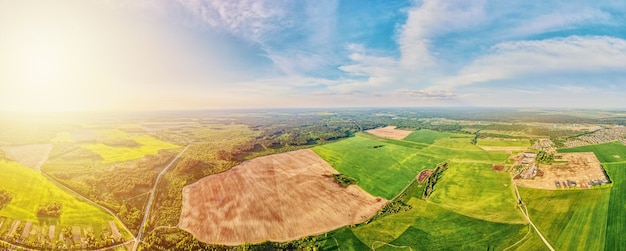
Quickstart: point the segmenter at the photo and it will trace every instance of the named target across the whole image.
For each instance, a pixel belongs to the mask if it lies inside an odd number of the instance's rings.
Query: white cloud
[[[398,41],[402,56],[400,61],[404,67],[411,68],[418,68],[432,66],[436,63],[436,59],[431,53],[429,48],[431,45],[430,39],[435,36],[470,27],[479,23],[484,19],[484,0],[474,1],[459,0],[451,1],[425,0],[422,5],[409,11],[408,18],[406,22],[400,30]]]
[[[592,36],[594,37],[569,36],[571,37],[531,41],[522,41],[506,42],[495,45],[487,55],[480,57],[461,70],[459,75],[443,82],[449,86],[464,85],[506,79],[528,75],[571,73],[596,73],[626,70],[626,41],[618,38]]]
[[[603,11],[596,9],[586,8],[584,9],[578,9],[570,11],[565,11],[561,10],[539,15],[530,20],[526,20],[516,27],[506,31],[506,32],[512,36],[521,37],[530,35],[539,34],[573,28],[580,25],[599,24],[607,24],[611,22],[611,15]]]

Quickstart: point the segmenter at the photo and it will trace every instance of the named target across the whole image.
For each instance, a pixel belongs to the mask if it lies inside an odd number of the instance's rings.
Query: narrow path
[[[531,226],[532,226],[544,243],[551,251],[556,251],[542,234],[532,221],[529,216],[527,207],[523,204],[517,186],[511,177],[511,182],[514,188],[516,197],[518,201],[518,207]]]
[[[145,227],[145,223],[146,223],[149,216],[153,201],[154,201],[154,196],[159,182],[161,178],[188,148],[191,145],[187,145],[174,159],[170,161],[166,167],[159,173],[155,181],[152,189],[150,195],[148,202],[144,211],[144,216],[143,220],[141,224],[133,246],[132,251],[136,251],[140,242],[141,242],[142,233]]]
[[[371,245],[370,249],[374,251],[376,250],[374,246],[376,243],[380,243],[394,248],[400,248],[404,249],[407,248],[411,251],[413,251],[413,249],[409,246],[398,246],[384,242],[380,241],[373,241]]]

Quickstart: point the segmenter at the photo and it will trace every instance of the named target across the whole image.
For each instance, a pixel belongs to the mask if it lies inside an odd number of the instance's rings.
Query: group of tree
[[[539,151],[539,152],[536,157],[536,161],[537,163],[546,164],[551,164],[554,159],[554,153],[546,151]]]
[[[5,190],[0,190],[0,209],[5,207],[5,206],[9,204],[13,197],[13,195],[7,191]]]
[[[442,163],[438,164],[432,174],[428,177],[424,191],[423,198],[426,199],[431,195],[437,182],[439,181],[442,176],[443,172],[448,169],[448,165],[447,161]]]
[[[40,217],[59,218],[61,214],[62,206],[63,205],[59,202],[54,202],[48,203],[50,204],[40,206],[40,207],[37,212],[37,216]]]

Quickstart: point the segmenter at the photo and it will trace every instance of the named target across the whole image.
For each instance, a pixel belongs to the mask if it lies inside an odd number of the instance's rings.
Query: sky
[[[284,0],[100,0],[18,1],[0,0],[0,110],[23,111],[218,109],[307,107],[316,108],[345,107],[414,107],[439,106],[618,108],[626,108],[626,1],[442,0],[405,1],[401,0],[292,1]]]

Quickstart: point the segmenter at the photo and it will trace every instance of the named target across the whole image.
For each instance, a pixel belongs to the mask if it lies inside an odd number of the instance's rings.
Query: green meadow
[[[607,222],[609,202],[611,195],[611,190],[608,188],[584,190],[547,190],[531,189],[519,187],[520,194],[527,206],[530,217],[535,224],[556,250],[600,250],[604,249],[607,226]]]
[[[594,152],[597,157],[601,163],[626,162],[626,146],[619,142],[610,142],[607,143],[577,147],[573,148],[559,149],[559,152],[565,153],[572,152]]]
[[[385,250],[395,248],[387,244],[417,248],[421,250],[496,250],[509,247],[530,233],[525,219],[517,208],[509,174],[492,170],[492,164],[502,164],[510,156],[503,152],[487,152],[472,144],[473,135],[467,134],[443,133],[430,130],[419,130],[411,134],[404,140],[389,140],[366,134],[358,134],[354,137],[333,143],[315,147],[313,150],[340,172],[358,180],[358,185],[372,194],[390,199],[399,194],[415,177],[422,170],[435,168],[436,164],[446,161],[450,163],[427,202],[422,199],[422,189],[408,189],[403,200],[407,205],[412,206],[410,210],[385,216],[366,224],[351,228],[343,228],[327,234],[332,238],[324,240],[323,249],[358,250],[368,249]]]
[[[133,141],[141,145],[136,147],[112,146],[103,143],[89,144],[84,144],[80,146],[94,152],[100,155],[104,163],[108,163],[124,161],[136,159],[149,155],[157,154],[159,150],[178,148],[179,146],[156,139],[149,135],[133,136],[129,136],[124,132],[117,130],[106,130],[103,134],[107,135],[109,139],[120,139]]]
[[[0,210],[0,216],[34,222],[38,222],[37,211],[39,207],[56,201],[62,203],[62,213],[59,219],[59,224],[66,225],[78,225],[99,224],[108,222],[113,220],[113,217],[99,208],[87,202],[78,199],[60,188],[36,171],[14,162],[4,161],[0,161],[0,181],[0,189],[9,191],[13,196],[11,202],[4,208]]]
[[[335,143],[314,147],[313,150],[324,159],[339,172],[350,177],[357,178],[359,186],[373,195],[391,199],[402,191],[416,176],[421,170],[434,168],[436,164],[445,160],[441,158],[419,155],[416,149],[388,143],[381,142],[370,138],[358,135]]]
[[[501,139],[492,138],[488,139],[478,139],[477,144],[477,145],[482,146],[489,146],[508,147],[530,147],[531,145],[529,140],[527,139]]]
[[[500,172],[492,170],[492,165],[479,163],[462,163],[452,162],[444,173],[442,179],[437,183],[435,192],[430,196],[429,201],[454,212],[472,217],[489,221],[519,224],[524,224],[526,221],[517,208],[509,174],[505,172]]]

